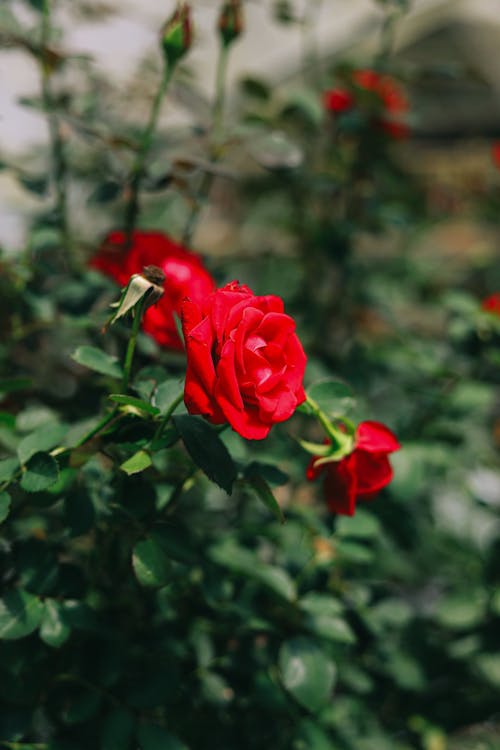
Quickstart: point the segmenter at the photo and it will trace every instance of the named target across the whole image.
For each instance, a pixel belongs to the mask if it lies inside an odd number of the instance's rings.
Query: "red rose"
[[[491,151],[493,162],[496,167],[496,168],[500,170],[500,141],[497,141],[492,144]]]
[[[390,482],[393,476],[393,471],[388,459],[388,454],[399,449],[400,446],[394,434],[382,424],[374,421],[366,421],[359,424],[356,431],[354,451],[339,461],[316,465],[318,457],[311,459],[306,475],[310,481],[315,480],[324,470],[326,474],[324,484],[325,498],[330,511],[344,515],[354,516],[357,500],[370,500],[384,487]]]
[[[187,295],[195,302],[200,302],[215,289],[215,283],[197,255],[182,247],[160,232],[134,232],[130,246],[126,247],[126,236],[124,232],[117,231],[109,233],[97,254],[89,264],[114,279],[122,286],[127,284],[131,275],[142,271],[146,265],[156,265],[165,273],[165,292],[157,304],[149,308],[144,314],[143,329],[155,339],[159,345],[172,349],[183,350],[183,345],[177,331],[174,319],[174,312],[180,314],[181,302]]]
[[[354,97],[350,92],[344,89],[332,89],[324,93],[323,100],[324,107],[329,111],[338,114],[350,110],[354,104]]]
[[[234,281],[210,295],[203,302],[190,299],[183,302],[182,309],[182,320],[188,359],[184,398],[188,413],[202,415],[214,424],[228,423],[243,437],[249,439],[262,439],[267,436],[273,424],[287,420],[306,398],[302,383],[307,358],[296,334],[294,320],[284,313],[283,301],[275,295],[256,296],[249,288]]]
[[[500,293],[497,292],[490,295],[483,300],[481,304],[481,308],[485,311],[491,313],[495,315],[500,316]]]

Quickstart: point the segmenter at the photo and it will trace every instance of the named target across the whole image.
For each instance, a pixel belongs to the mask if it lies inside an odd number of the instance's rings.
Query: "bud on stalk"
[[[161,43],[163,51],[169,66],[173,67],[184,56],[191,46],[192,38],[192,27],[190,6],[182,0],[178,4],[174,13],[166,22],[163,27],[161,34]]]
[[[225,0],[222,6],[218,22],[218,29],[224,46],[229,46],[243,32],[244,28],[243,7],[242,0]]]

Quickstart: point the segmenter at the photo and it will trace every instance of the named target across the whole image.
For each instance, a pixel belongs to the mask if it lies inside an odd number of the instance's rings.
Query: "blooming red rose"
[[[181,302],[187,295],[195,302],[200,302],[215,289],[215,282],[203,265],[199,256],[179,245],[160,232],[147,232],[137,231],[132,234],[131,244],[127,246],[125,232],[114,231],[107,236],[96,256],[91,260],[90,265],[114,279],[122,286],[127,284],[131,275],[142,271],[145,266],[152,265],[158,266],[165,274],[165,292],[157,304],[149,308],[144,314],[143,329],[149,334],[162,346],[180,351],[183,347],[174,320],[174,312],[180,314]]]
[[[391,138],[400,139],[407,137],[409,133],[409,129],[403,118],[410,107],[406,95],[395,79],[390,76],[379,73],[370,69],[353,70],[351,80],[348,84],[348,88],[337,88],[324,93],[324,107],[336,114],[351,110],[355,105],[362,106],[359,96],[361,92],[368,92],[374,95],[381,111],[375,120],[380,126]]]
[[[359,424],[355,436],[354,450],[340,461],[317,465],[318,457],[312,458],[306,472],[307,479],[313,481],[325,471],[324,486],[325,498],[330,511],[344,515],[354,515],[357,500],[370,500],[384,487],[390,482],[393,476],[393,471],[388,459],[388,454],[398,450],[400,446],[394,434],[382,424],[374,421],[366,421]]]
[[[491,313],[495,315],[500,316],[500,293],[498,292],[490,295],[483,300],[481,304],[481,308],[485,311]]]
[[[273,295],[257,296],[246,286],[234,281],[210,295],[204,301],[186,300],[182,306],[182,321],[188,359],[184,399],[189,413],[202,415],[214,424],[229,423],[237,433],[248,439],[262,439],[267,436],[273,424],[287,420],[306,398],[302,383],[307,359],[296,333],[294,320],[285,313],[282,299]]]

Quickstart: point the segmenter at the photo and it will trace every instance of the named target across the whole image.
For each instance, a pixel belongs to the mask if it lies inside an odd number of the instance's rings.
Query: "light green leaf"
[[[64,438],[68,429],[66,425],[58,424],[51,424],[41,426],[21,440],[17,448],[18,457],[21,464],[26,464],[29,459],[37,452],[46,452],[57,446]]]
[[[72,358],[79,364],[99,373],[118,379],[123,377],[123,371],[116,358],[95,347],[85,345],[78,347],[76,351],[72,354]]]
[[[14,477],[19,468],[19,462],[17,458],[8,458],[0,461],[0,482],[4,482],[9,481]]]
[[[155,406],[159,409],[161,414],[164,415],[169,409],[171,405],[178,396],[181,391],[183,391],[183,383],[177,379],[169,379],[159,384],[154,393],[154,397],[153,398]]]
[[[9,592],[0,599],[0,640],[12,640],[22,638],[33,632],[39,625],[44,612],[44,606],[38,597],[19,588],[18,590]]]
[[[63,613],[57,600],[47,598],[45,601],[45,606],[40,628],[40,637],[46,644],[55,648],[60,647],[66,641],[70,634],[70,627],[64,620]]]
[[[140,450],[120,465],[120,469],[129,475],[140,473],[152,465],[152,460],[150,455],[145,450]]]

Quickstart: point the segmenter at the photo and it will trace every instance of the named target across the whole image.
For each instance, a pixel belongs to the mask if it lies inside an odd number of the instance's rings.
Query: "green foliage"
[[[156,68],[144,69],[131,89],[153,101],[149,122],[141,122],[142,104],[127,100],[127,116],[119,109],[112,87],[89,62],[55,50],[64,47],[56,3],[6,1],[0,9],[0,37],[39,65],[43,96],[23,101],[51,118],[51,143],[20,169],[5,154],[0,168],[39,203],[19,252],[0,256],[0,442],[0,746],[14,750],[234,750],[477,750],[498,745],[500,587],[498,413],[500,320],[480,307],[479,298],[500,285],[498,271],[484,259],[461,264],[458,254],[423,253],[415,240],[435,221],[426,208],[435,194],[405,169],[404,153],[372,119],[378,100],[364,91],[363,106],[338,117],[324,111],[318,76],[338,86],[347,80],[352,64],[316,70],[312,49],[303,81],[273,85],[250,74],[241,84],[230,119],[218,90],[213,127],[181,65],[169,103],[179,91],[196,127],[164,131],[156,127],[167,81],[161,82],[156,99],[149,87]],[[246,441],[227,428],[188,414],[182,400],[186,367],[184,352],[167,350],[133,327],[144,288],[123,294],[115,326],[105,327],[110,306],[120,290],[85,265],[99,243],[98,227],[158,229],[189,245],[192,234],[206,248],[202,207],[220,199],[215,214],[231,219],[231,243],[206,261],[219,281],[238,278],[259,294],[282,295],[308,356],[305,402],[290,421],[275,425],[266,441]],[[390,458],[395,478],[375,498],[360,499],[354,516],[333,516],[325,503],[323,481],[305,481],[308,459],[332,452],[324,442],[330,421],[351,451],[355,427],[361,420],[380,420],[396,433],[403,449]],[[318,4],[273,2],[274,19],[309,36]],[[76,0],[63,13],[98,20],[107,8]],[[407,2],[381,1],[391,23]],[[173,42],[187,39],[189,27],[176,21]],[[84,197],[78,222],[72,214],[79,195]],[[380,56],[380,71],[390,73],[392,62]]]

